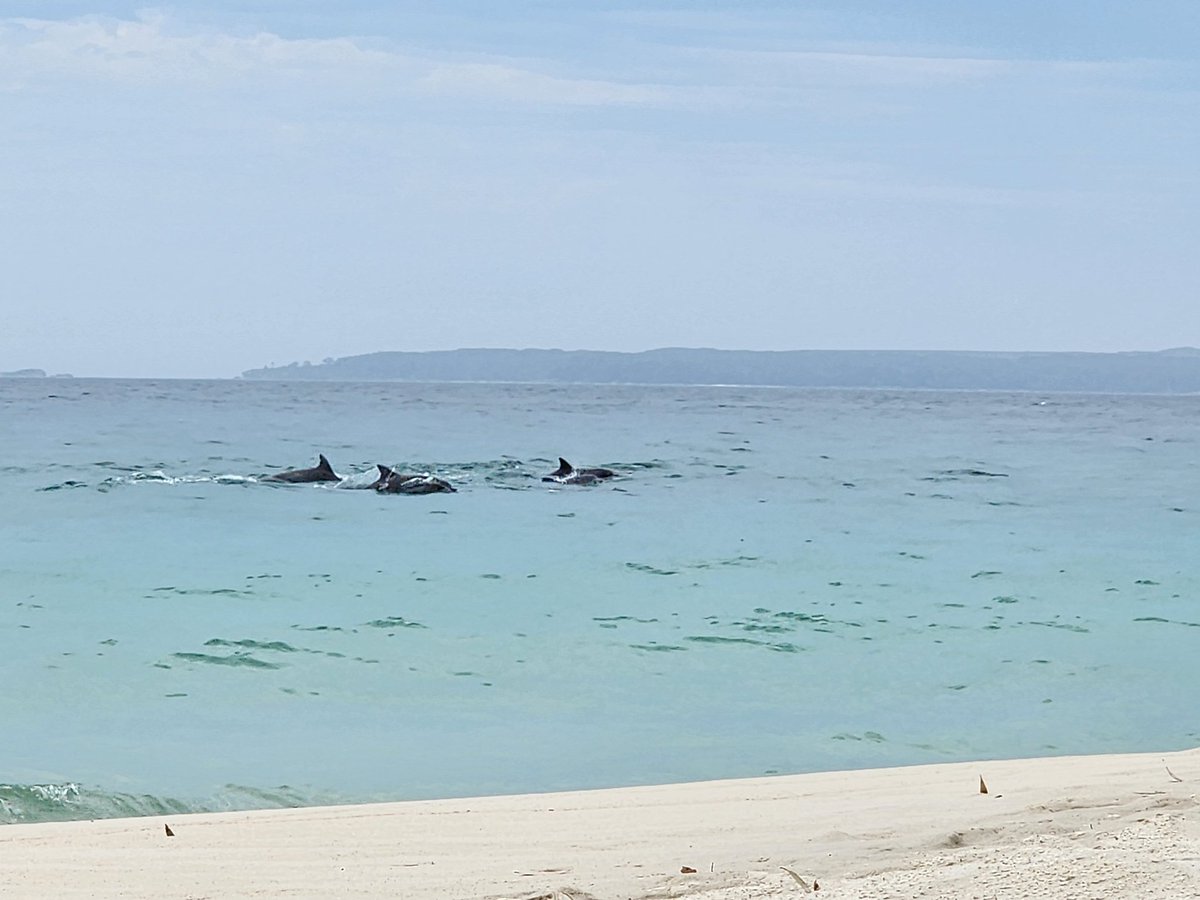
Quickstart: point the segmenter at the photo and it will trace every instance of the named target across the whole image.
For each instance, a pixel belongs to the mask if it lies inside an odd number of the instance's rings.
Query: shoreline
[[[0,826],[0,882],[16,896],[97,897],[292,897],[517,898],[567,900],[685,897],[719,900],[806,895],[817,881],[822,898],[1088,897],[1175,897],[1200,894],[1200,748],[1186,751],[969,762],[555,793]]]

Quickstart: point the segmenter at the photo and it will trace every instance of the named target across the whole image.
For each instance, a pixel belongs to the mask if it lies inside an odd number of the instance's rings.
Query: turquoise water
[[[0,379],[0,412],[6,451],[0,470],[0,631],[5,689],[0,695],[0,821],[595,787],[990,757],[1168,749],[1200,744],[1188,714],[1200,667],[1195,550],[1200,520],[1200,398],[613,386],[358,384]],[[378,462],[429,471],[456,484],[458,494],[383,497],[367,490]],[[313,464],[321,451],[347,479],[341,486],[264,484],[262,474]],[[562,457],[622,473],[601,487],[561,487],[540,481]]]

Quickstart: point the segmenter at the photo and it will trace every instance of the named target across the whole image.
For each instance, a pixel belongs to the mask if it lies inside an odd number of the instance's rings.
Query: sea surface
[[[985,758],[1177,749],[1200,744],[1194,689],[1199,680],[1200,397],[683,387],[0,379],[0,730],[0,822],[572,789]],[[368,489],[378,462],[432,473],[458,486],[455,494],[381,496]],[[562,486],[541,481],[561,457],[621,473],[601,486]],[[268,473],[314,464],[321,452],[346,480],[338,485],[264,483]]]

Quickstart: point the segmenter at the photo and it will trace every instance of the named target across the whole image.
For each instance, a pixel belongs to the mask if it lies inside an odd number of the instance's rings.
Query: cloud
[[[892,49],[876,51],[866,48],[823,50],[747,50],[698,47],[687,52],[710,65],[732,72],[743,72],[750,81],[776,81],[785,78],[821,87],[921,87],[946,86],[1011,78],[1040,77],[1092,79],[1103,77],[1138,77],[1161,70],[1165,64],[1146,60],[1111,61],[1067,60],[1050,60],[922,53],[906,53]]]
[[[0,19],[0,77],[12,88],[56,79],[103,78],[127,82],[179,82],[208,83],[228,81],[261,72],[375,71],[394,62],[390,55],[362,45],[349,38],[311,39],[288,39],[269,33],[240,36],[211,31],[191,31],[175,28],[165,16],[146,13],[133,20],[93,16],[64,20]]]
[[[693,107],[735,104],[741,93],[733,88],[642,83],[629,83],[609,80],[569,78],[532,71],[510,64],[488,63],[436,64],[418,83],[419,88],[432,93],[488,100],[503,100],[514,103],[577,106],[606,106]]]
[[[713,111],[794,106],[868,115],[891,108],[899,91],[1042,77],[1085,84],[1111,74],[1135,76],[1154,64],[1142,61],[1108,62],[1010,59],[873,44],[789,40],[787,49],[724,47],[712,20],[701,18],[681,45],[651,31],[622,38],[622,71],[581,72],[567,45],[559,55],[530,59],[492,53],[456,54],[436,46],[414,50],[383,39],[355,37],[291,38],[266,31],[242,34],[197,26],[159,12],[145,12],[132,19],[90,16],[59,20],[28,18],[0,19],[0,91],[15,92],[83,81],[101,88],[107,84],[172,88],[236,87],[250,92],[272,85],[302,84],[363,91],[363,96],[382,95],[497,104],[510,107],[633,108]],[[737,20],[759,29],[763,23],[751,17]]]
[[[740,102],[735,90],[576,77],[541,70],[549,65],[493,56],[456,61],[426,50],[422,55],[402,52],[385,42],[347,37],[294,39],[267,32],[244,35],[194,29],[156,13],[143,13],[133,20],[91,16],[58,21],[26,18],[0,19],[0,87],[11,92],[65,80],[107,81],[126,84],[207,86],[254,83],[248,80],[306,79],[331,84],[357,84],[369,90],[519,105],[685,107]]]

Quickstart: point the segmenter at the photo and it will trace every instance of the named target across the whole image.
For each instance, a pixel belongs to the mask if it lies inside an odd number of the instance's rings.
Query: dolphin
[[[552,482],[562,484],[574,484],[581,485],[594,484],[606,479],[614,477],[616,473],[612,470],[605,468],[574,468],[565,458],[559,457],[559,469],[541,478],[545,482]]]
[[[323,482],[340,481],[341,479],[333,470],[330,464],[323,454],[319,454],[318,466],[310,468],[290,470],[267,476],[262,480],[273,482],[296,483]]]
[[[372,485],[378,493],[392,493],[416,495],[444,492],[456,492],[455,488],[447,482],[434,476],[408,473],[399,473],[386,466],[377,464],[380,474],[379,479]]]
[[[367,487],[367,489],[378,490],[384,485],[389,477],[393,474],[393,470],[387,466],[380,464],[376,464],[379,471],[379,477]]]

